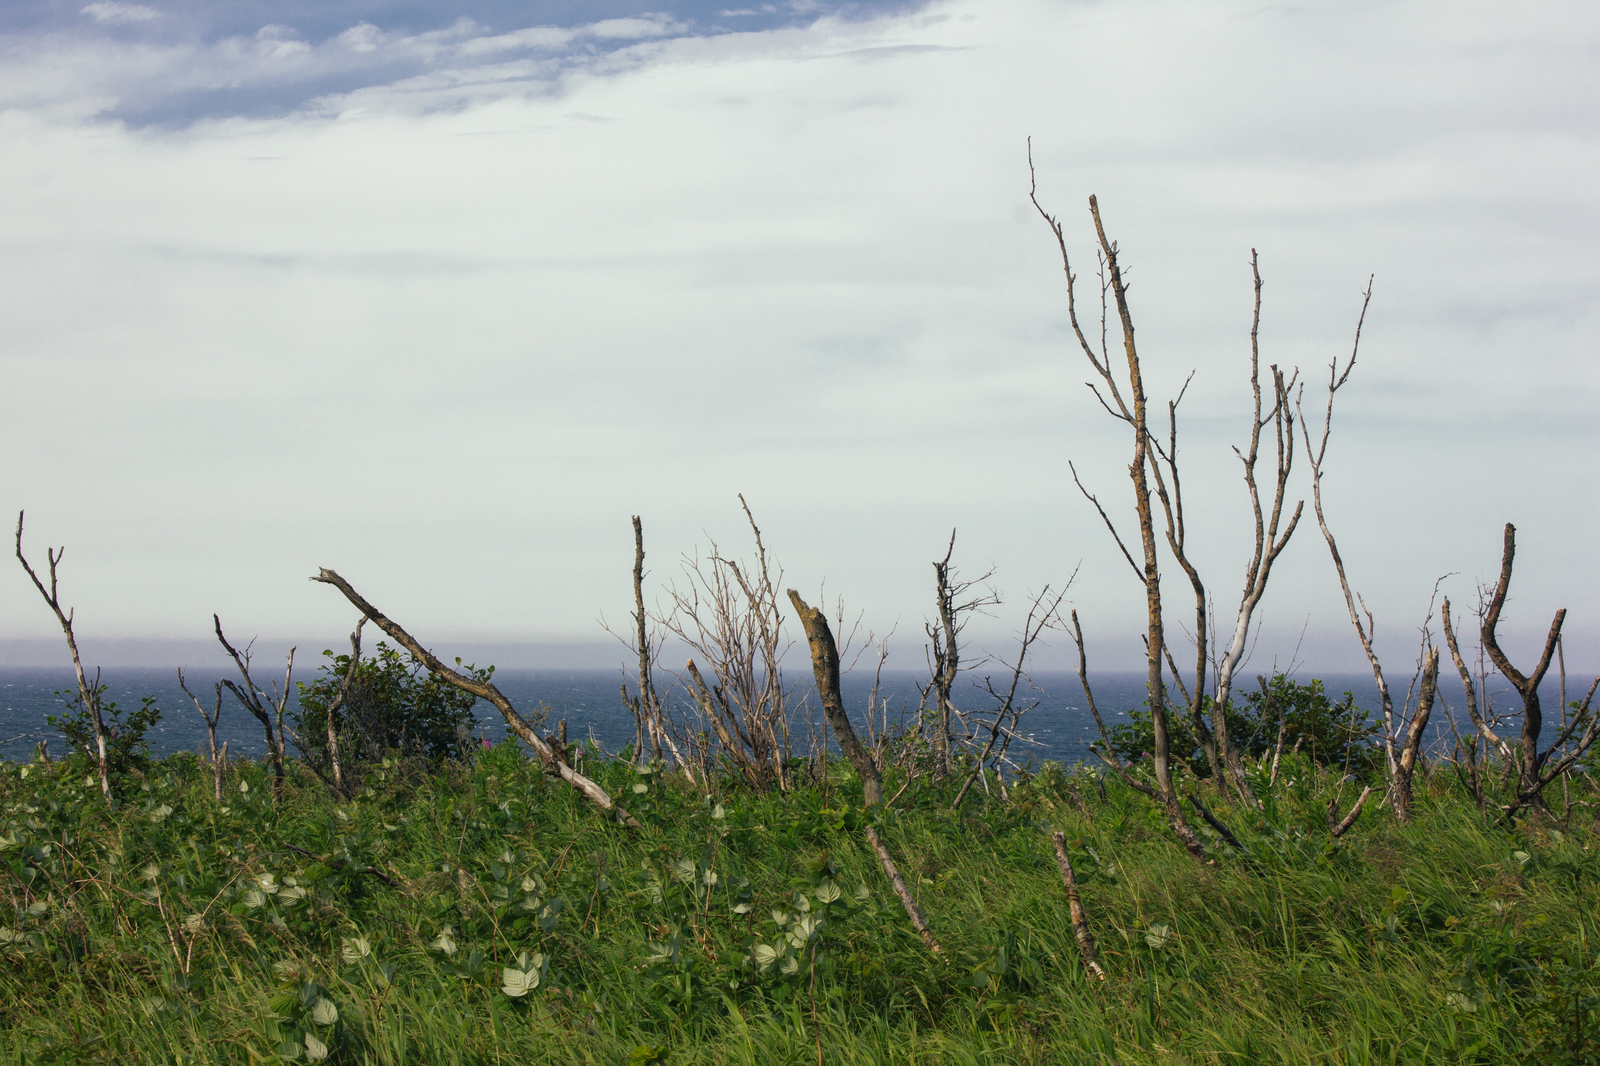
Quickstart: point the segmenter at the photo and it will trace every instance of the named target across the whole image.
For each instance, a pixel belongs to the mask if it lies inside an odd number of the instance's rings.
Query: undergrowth
[[[893,811],[866,813],[847,774],[783,795],[756,795],[725,784],[709,795],[665,774],[609,762],[594,773],[643,825],[636,831],[606,820],[506,744],[434,773],[394,761],[372,769],[358,798],[337,804],[306,774],[275,802],[261,765],[235,766],[222,804],[193,754],[159,761],[110,809],[81,764],[0,765],[0,1062],[33,1063],[676,1063],[1154,1063],[1600,1063],[1595,898],[1600,859],[1585,826],[1492,826],[1443,773],[1420,790],[1414,826],[1398,827],[1374,804],[1339,842],[1328,839],[1323,808],[1338,784],[1299,756],[1287,758],[1272,801],[1260,814],[1222,808],[1244,851],[1211,837],[1212,862],[1202,869],[1174,843],[1153,806],[1115,781],[1051,766],[1015,785],[1007,802],[975,792],[959,817],[948,810],[954,786],[914,782]],[[1065,832],[1108,980],[1093,982],[1082,969],[1049,832]],[[871,823],[894,854],[944,950],[933,956],[915,933],[862,835]]]

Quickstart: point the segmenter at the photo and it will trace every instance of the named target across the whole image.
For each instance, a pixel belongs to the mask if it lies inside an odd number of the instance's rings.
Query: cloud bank
[[[214,609],[236,631],[337,641],[350,612],[306,576],[329,565],[444,651],[447,640],[584,640],[630,608],[631,513],[644,515],[653,582],[670,579],[681,553],[748,545],[735,493],[744,492],[796,588],[841,594],[916,665],[934,558],[957,526],[957,559],[977,574],[993,563],[1008,604],[979,636],[1000,651],[1025,593],[1078,572],[1073,598],[1107,667],[1137,655],[1138,588],[1066,471],[1070,459],[1101,498],[1125,505],[1126,441],[1082,386],[1089,369],[1069,341],[1059,255],[1027,199],[1030,135],[1042,201],[1062,216],[1085,298],[1095,290],[1087,195],[1094,192],[1132,270],[1134,311],[1153,396],[1172,396],[1194,372],[1181,412],[1192,537],[1220,613],[1236,602],[1250,516],[1232,451],[1246,433],[1251,248],[1263,262],[1263,358],[1300,369],[1316,411],[1329,359],[1347,353],[1367,276],[1377,274],[1359,367],[1341,400],[1324,493],[1353,579],[1374,611],[1389,662],[1408,662],[1437,577],[1459,603],[1496,570],[1502,522],[1521,529],[1515,624],[1540,633],[1555,606],[1573,607],[1575,662],[1600,565],[1578,545],[1594,521],[1596,272],[1595,18],[1589,5],[1548,3],[1506,20],[1501,5],[1415,2],[1294,6],[1215,2],[935,4],[903,9],[768,13],[748,30],[737,13],[620,11],[595,21],[522,25],[476,17],[420,28],[363,16],[310,33],[292,20],[200,30],[166,6],[94,5],[75,16],[85,28],[8,28],[0,88],[0,315],[8,337],[0,503],[29,510],[29,545],[70,544],[64,576],[84,630],[123,637],[204,639]],[[1324,547],[1308,524],[1283,556],[1253,669],[1294,655],[1340,669],[1358,657]],[[49,618],[19,571],[4,583],[8,635],[49,636]]]

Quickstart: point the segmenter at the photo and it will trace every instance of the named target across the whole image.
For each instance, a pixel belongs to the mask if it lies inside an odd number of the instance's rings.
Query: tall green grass
[[[1050,767],[1013,789],[1010,803],[976,795],[954,816],[949,788],[914,782],[893,812],[868,814],[847,776],[782,797],[722,786],[710,795],[615,762],[595,771],[644,824],[640,832],[608,822],[505,745],[437,774],[397,765],[372,770],[361,798],[340,805],[307,778],[275,802],[261,766],[237,766],[221,805],[193,755],[167,759],[110,810],[80,766],[0,765],[0,1062],[245,1063],[317,1060],[346,1063],[998,1063],[1588,1063],[1600,1061],[1595,896],[1600,863],[1586,827],[1491,825],[1443,773],[1421,787],[1414,826],[1398,827],[1374,803],[1341,841],[1328,839],[1322,810],[1336,783],[1296,757],[1264,813],[1223,809],[1245,851],[1211,840],[1213,863],[1201,868],[1173,842],[1150,803],[1112,781]],[[1109,980],[1092,982],[1081,967],[1049,831],[1066,832]],[[915,934],[861,833],[875,823],[945,949],[935,957]]]

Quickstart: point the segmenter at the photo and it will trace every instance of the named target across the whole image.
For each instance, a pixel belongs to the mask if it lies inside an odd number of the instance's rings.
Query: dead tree
[[[881,774],[871,754],[858,738],[844,708],[840,688],[840,665],[839,652],[826,618],[821,610],[807,605],[796,590],[788,589],[787,594],[802,622],[810,648],[814,677],[824,713],[845,756],[855,768],[863,784],[864,806],[871,807],[881,804],[883,800]]]
[[[975,579],[961,581],[956,579],[951,560],[956,534],[954,528],[943,560],[934,560],[937,619],[925,627],[931,641],[932,689],[934,698],[932,740],[936,776],[942,778],[953,772],[951,733],[951,720],[960,715],[951,698],[951,691],[961,670],[960,636],[969,615],[999,603],[999,597],[991,588],[975,593],[971,590],[986,583],[993,574],[992,570]]]
[[[50,579],[48,590],[22,553],[23,514],[20,510],[15,540],[15,550],[17,558],[56,617],[64,632],[72,660],[80,699],[92,725],[95,751],[90,754],[96,761],[101,791],[108,803],[114,802],[110,785],[106,730],[101,707],[98,675],[93,685],[87,679],[76,642],[74,628],[75,610],[64,611],[59,603],[57,569],[64,555],[64,547],[58,550],[47,548],[48,571]]]
[[[1598,676],[1581,706],[1549,748],[1539,751],[1543,715],[1538,687],[1546,675],[1559,642],[1566,609],[1556,611],[1540,658],[1532,674],[1525,674],[1512,664],[1498,643],[1496,631],[1509,588],[1515,555],[1515,527],[1509,522],[1504,528],[1501,573],[1479,633],[1489,659],[1518,693],[1523,709],[1519,744],[1516,751],[1517,787],[1511,801],[1503,807],[1509,819],[1525,808],[1548,813],[1542,796],[1544,787],[1570,769],[1600,735],[1600,715],[1590,715],[1593,696],[1600,681]],[[1571,750],[1564,750],[1580,726],[1586,726],[1577,743]]]
[[[211,767],[214,780],[214,791],[217,802],[222,802],[228,742],[224,742],[219,750],[216,740],[216,730],[219,723],[223,700],[222,694],[223,686],[221,680],[214,684],[215,704],[213,712],[208,714],[197,697],[187,689],[182,668],[177,671],[180,687],[193,703],[207,725]]]
[[[1125,558],[1138,575],[1146,595],[1147,694],[1154,736],[1153,765],[1156,791],[1170,827],[1187,852],[1198,861],[1205,861],[1204,848],[1185,816],[1172,777],[1170,763],[1170,739],[1164,676],[1165,637],[1157,536],[1151,500],[1150,469],[1155,466],[1147,417],[1147,403],[1131,313],[1116,246],[1106,235],[1094,195],[1089,198],[1089,207],[1098,242],[1101,267],[1102,340],[1098,354],[1085,335],[1076,315],[1073,274],[1061,224],[1032,199],[1055,236],[1067,282],[1068,316],[1081,350],[1106,384],[1111,403],[1093,385],[1089,386],[1106,410],[1129,426],[1134,443],[1128,468],[1140,535],[1142,566],[1135,559],[1096,500],[1089,498],[1100,512]],[[1105,340],[1106,294],[1113,298],[1120,323],[1126,362],[1126,392],[1112,371],[1113,361]]]
[[[367,601],[344,579],[334,571],[323,568],[310,580],[334,586],[367,618],[394,639],[442,682],[487,701],[500,712],[509,729],[527,744],[541,761],[547,774],[559,777],[581,793],[596,807],[633,828],[640,828],[639,823],[613,800],[600,785],[578,772],[569,762],[565,744],[554,744],[539,736],[533,728],[516,710],[512,704],[491,682],[478,680],[451,669],[425,648],[401,626],[383,614]]]
[[[1337,357],[1330,364],[1330,373],[1321,442],[1313,451],[1307,422],[1301,412],[1301,428],[1311,472],[1314,512],[1330,553],[1351,622],[1372,671],[1379,694],[1384,726],[1383,734],[1388,801],[1392,810],[1398,808],[1395,792],[1400,763],[1394,745],[1405,722],[1397,722],[1393,701],[1381,663],[1374,646],[1375,621],[1360,595],[1352,591],[1335,538],[1327,522],[1321,492],[1326,453],[1331,434],[1331,418],[1337,391],[1345,385],[1356,362],[1365,314],[1370,303],[1372,285],[1369,279],[1356,329],[1351,355],[1341,371]],[[1296,407],[1300,412],[1300,401],[1297,396]]]
[[[690,693],[719,744],[721,753],[752,789],[788,791],[793,787],[788,763],[791,752],[788,700],[780,664],[788,645],[783,632],[783,613],[775,590],[783,573],[770,558],[759,530],[741,494],[740,501],[755,539],[756,557],[747,565],[723,556],[713,541],[709,560],[684,559],[685,587],[670,587],[671,611],[656,618],[666,630],[689,646],[711,673],[709,681],[693,657],[686,664]]]
[[[236,665],[244,682],[242,687],[228,678],[221,682],[263,726],[268,749],[268,756],[274,772],[274,797],[281,798],[284,786],[286,754],[284,720],[286,705],[291,693],[292,668],[295,649],[291,648],[287,656],[285,679],[281,692],[273,682],[273,692],[269,694],[254,682],[250,674],[251,648],[248,644],[242,652],[235,648],[224,635],[218,615],[214,614],[215,634]]]
[[[1298,502],[1280,534],[1289,475],[1293,467],[1294,429],[1289,397],[1296,380],[1292,374],[1288,379],[1276,365],[1271,366],[1273,401],[1270,411],[1263,417],[1258,344],[1262,284],[1254,248],[1251,257],[1254,286],[1254,307],[1251,331],[1251,383],[1254,406],[1248,452],[1234,451],[1242,463],[1254,520],[1254,552],[1245,570],[1245,583],[1232,634],[1218,663],[1214,715],[1217,753],[1242,801],[1253,807],[1255,799],[1246,786],[1243,765],[1227,731],[1226,715],[1235,674],[1244,656],[1252,618],[1263,597],[1273,565],[1290,540],[1303,512],[1303,500]],[[1261,497],[1255,474],[1262,430],[1271,424],[1276,442],[1275,488],[1269,518],[1264,521]],[[1177,449],[1174,402],[1172,436],[1168,460],[1178,512],[1178,541],[1172,546],[1196,588],[1197,633],[1205,612],[1198,580],[1181,551],[1181,497],[1178,490]],[[1197,640],[1196,684],[1191,699],[1191,722],[1200,722],[1199,695],[1203,687],[1205,641]],[[1169,543],[1174,529],[1172,508],[1167,508]]]

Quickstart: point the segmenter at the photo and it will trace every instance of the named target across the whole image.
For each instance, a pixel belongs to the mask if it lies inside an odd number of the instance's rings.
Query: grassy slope
[[[220,806],[191,755],[168,760],[114,812],[67,769],[0,765],[0,956],[0,1062],[255,1063],[326,1044],[335,1063],[806,1063],[861,1063],[1596,1062],[1595,883],[1600,864],[1586,831],[1491,829],[1441,774],[1405,830],[1374,809],[1336,846],[1321,825],[1328,783],[1299,762],[1265,818],[1225,811],[1249,850],[1244,857],[1218,845],[1215,865],[1201,870],[1175,846],[1146,801],[1113,785],[1103,799],[1095,779],[1048,772],[1017,792],[1014,805],[971,798],[964,818],[949,815],[947,794],[915,785],[879,829],[917,893],[946,952],[933,958],[915,935],[862,837],[863,817],[847,783],[779,798],[727,791],[711,798],[610,765],[601,775],[646,824],[641,834],[605,822],[504,747],[439,778],[375,772],[367,797],[339,806],[310,785],[273,804],[260,766],[239,767]],[[1067,832],[1110,980],[1096,985],[1081,972],[1048,829]],[[540,973],[540,987],[515,999],[501,990],[505,967]]]

